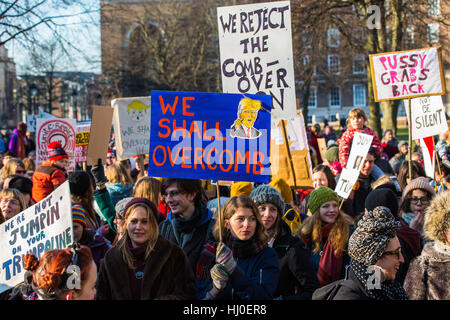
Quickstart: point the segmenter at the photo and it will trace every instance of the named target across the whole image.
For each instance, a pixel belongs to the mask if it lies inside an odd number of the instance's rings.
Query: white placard
[[[441,96],[430,96],[426,97],[422,97],[413,99],[410,100],[411,106],[411,114],[412,120],[411,124],[412,140],[420,139],[431,136],[437,135],[448,130],[448,126],[446,118],[446,110],[443,104]],[[408,101],[404,99],[403,103],[405,107],[406,113],[409,121],[408,105]]]
[[[339,180],[336,186],[335,191],[341,198],[347,199],[351,192],[360,174],[360,171],[363,165],[368,152],[372,143],[373,136],[365,134],[358,132],[356,132],[353,139],[349,157],[346,167],[342,171],[340,175]]]
[[[62,147],[68,155],[69,164],[66,170],[70,172],[75,170],[75,157],[76,135],[76,122],[74,119],[52,118],[36,118],[36,166],[38,166],[44,161],[48,161],[48,144],[54,141],[59,141]]]
[[[296,102],[293,59],[290,5],[290,1],[279,1],[275,2],[222,7],[217,7],[222,84],[223,93],[255,94],[260,93],[272,95],[272,119],[282,119],[287,120],[296,116]]]
[[[151,114],[150,109],[151,97],[137,97],[135,98],[125,98],[112,100],[111,105],[114,109],[113,120],[113,124],[115,135],[115,140],[117,156],[118,161],[124,160],[136,155],[149,153],[150,135],[150,122]]]
[[[393,100],[417,97],[431,95],[440,95],[445,94],[445,85],[441,62],[437,48],[428,48],[423,49],[384,53],[369,55],[372,74],[372,79],[374,86],[374,95],[375,101]]]
[[[73,242],[73,226],[71,210],[71,202],[69,182],[66,181],[56,189],[48,196],[36,204],[28,208],[12,218],[0,225],[0,292],[5,290],[18,284],[24,280],[23,256],[28,253],[34,253],[39,259],[45,251],[56,249],[63,249]]]

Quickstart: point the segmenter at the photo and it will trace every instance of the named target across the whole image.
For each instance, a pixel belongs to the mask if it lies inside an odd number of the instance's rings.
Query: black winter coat
[[[348,274],[348,278],[342,281],[346,284],[340,286],[336,294],[332,300],[373,300],[369,295],[366,290],[363,284],[359,280],[349,267]]]
[[[278,255],[280,266],[280,278],[274,297],[281,297],[286,300],[311,300],[312,295],[315,290],[320,287],[318,280],[311,263],[308,251],[302,240],[292,235],[289,227],[284,221],[280,220],[280,230],[275,238],[273,246]]]

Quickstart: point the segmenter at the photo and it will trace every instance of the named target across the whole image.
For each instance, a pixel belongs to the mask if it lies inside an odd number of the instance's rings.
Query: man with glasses
[[[48,146],[48,161],[44,161],[34,172],[32,178],[33,185],[32,194],[32,198],[37,202],[41,201],[60,185],[65,182],[67,177],[66,172],[66,168],[69,164],[68,160],[68,156],[58,141],[53,141]]]
[[[181,247],[187,256],[189,260],[194,273],[195,273],[195,268],[204,244],[210,239],[212,226],[214,225],[213,212],[207,208],[206,201],[200,180],[169,178],[164,178],[161,185],[161,192],[163,199],[170,209],[166,219],[160,223],[159,228],[161,235]]]

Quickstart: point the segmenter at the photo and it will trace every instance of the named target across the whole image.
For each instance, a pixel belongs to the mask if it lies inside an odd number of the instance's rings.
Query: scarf
[[[143,277],[143,273],[146,261],[145,259],[145,255],[148,244],[147,242],[137,247],[133,247],[129,238],[126,244],[128,249],[131,253],[133,257],[134,263],[134,269],[129,269],[128,272],[130,284],[130,289],[134,300],[135,299],[141,299],[141,290]]]
[[[17,155],[20,159],[24,159],[26,157],[26,153],[25,138],[21,133],[18,133],[18,138],[17,151]]]
[[[321,286],[323,286],[332,282],[339,280],[341,277],[343,262],[343,252],[339,253],[337,257],[333,251],[333,246],[329,238],[329,234],[334,224],[328,224],[323,226],[321,230],[322,238],[326,240],[322,250],[318,270],[317,276]]]
[[[243,259],[251,257],[255,255],[261,251],[265,246],[265,245],[256,240],[254,236],[248,240],[240,240],[231,236],[226,239],[225,243],[232,251],[234,258]],[[211,268],[214,266],[215,262],[217,243],[208,243],[204,245],[204,246],[196,267],[196,276],[198,279],[210,282],[210,277],[209,273]]]
[[[350,268],[356,276],[359,281],[364,285],[366,291],[370,297],[376,300],[408,300],[408,296],[403,288],[398,282],[394,281],[387,281],[381,282],[380,289],[375,288],[370,290],[367,287],[369,275],[370,277],[372,273],[366,273],[367,267],[363,264],[356,261],[352,259],[350,264]]]
[[[418,256],[419,255],[421,250],[420,233],[417,231],[409,227],[404,221],[400,219],[401,227],[397,232],[397,236],[405,242],[407,243],[414,255],[414,256]]]
[[[174,234],[177,240],[178,244],[183,249],[187,243],[192,239],[194,232],[196,228],[204,216],[206,209],[202,215],[202,210],[196,207],[194,212],[192,216],[187,220],[182,218],[177,215],[172,215],[172,221]]]

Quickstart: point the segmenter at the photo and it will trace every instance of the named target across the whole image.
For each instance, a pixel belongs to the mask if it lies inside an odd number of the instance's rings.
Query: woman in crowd
[[[344,277],[345,267],[349,262],[349,258],[346,253],[348,240],[350,235],[352,220],[349,216],[339,210],[338,206],[339,198],[333,190],[325,186],[321,186],[310,194],[307,206],[311,215],[301,226],[298,232],[298,236],[305,242],[309,251],[313,267],[316,273],[321,287]]]
[[[387,129],[384,133],[383,137],[381,141],[381,146],[383,147],[383,151],[387,156],[389,161],[394,155],[395,155],[399,152],[398,145],[398,141],[395,137],[392,130],[391,129]]]
[[[409,161],[408,159],[404,160],[400,166],[400,168],[397,177],[398,182],[402,191],[403,191],[408,183],[412,180],[419,177],[426,177],[425,169],[424,168],[419,162],[412,160],[411,163],[411,173],[412,177],[410,180],[409,175]]]
[[[406,292],[411,300],[450,300],[450,214],[449,210],[450,206],[450,191],[445,191],[436,196],[432,201],[425,214],[424,234],[429,241],[424,247],[420,256],[413,260],[407,274],[404,285]]]
[[[40,260],[34,254],[28,254],[24,256],[24,268],[29,271],[25,275],[25,281],[24,285],[30,288],[31,293],[25,300],[93,300],[96,292],[97,268],[89,248],[85,246],[73,246],[72,248],[51,250],[44,253]],[[76,288],[78,282],[80,287]]]
[[[266,231],[270,237],[268,245],[276,250],[280,264],[280,279],[274,295],[277,299],[287,299],[310,300],[313,292],[319,287],[317,277],[312,267],[308,252],[304,244],[298,237],[294,237],[291,233],[291,229],[282,218],[282,213],[284,210],[285,204],[279,192],[274,188],[268,185],[260,185],[251,193],[250,198],[254,201],[257,206]]]
[[[1,218],[0,223],[3,221],[4,222],[10,219],[21,212],[27,208],[24,197],[20,191],[16,189],[12,188],[8,188],[0,191],[0,214]]]
[[[13,175],[17,175],[24,176],[26,172],[24,163],[19,159],[17,158],[12,158],[7,162],[1,170],[1,181],[3,186],[4,181],[8,176]]]
[[[313,300],[320,300],[324,293],[330,292],[330,288],[336,287],[336,291],[327,299],[336,300],[407,300],[408,298],[402,286],[395,280],[398,267],[403,262],[402,249],[396,234],[396,230],[400,227],[399,222],[395,220],[388,208],[384,207],[377,207],[364,215],[350,238],[348,245],[348,253],[351,258],[350,266],[348,276],[345,280],[334,283],[319,289],[314,293]]]
[[[336,186],[336,182],[335,177],[331,170],[328,166],[321,164],[313,168],[313,186],[315,190],[321,186],[325,186],[330,188],[334,190]]]
[[[120,199],[131,196],[133,187],[131,177],[127,170],[121,163],[116,163],[106,168],[106,178],[108,179],[108,183],[106,183],[106,188],[110,195],[113,206],[115,206]]]
[[[30,178],[31,178],[36,168],[35,163],[35,162],[32,158],[28,157],[26,158],[24,158],[23,161],[24,167],[26,171],[26,175]]]
[[[100,268],[96,300],[128,300],[132,299],[139,300],[166,299],[193,299],[195,295],[195,288],[194,279],[190,265],[185,254],[180,248],[159,235],[157,220],[159,213],[155,205],[146,198],[135,198],[128,202],[124,209],[124,233],[118,243],[107,252]]]
[[[244,195],[229,199],[223,209],[223,219],[218,219],[213,229],[213,235],[216,241],[205,244],[196,269],[197,299],[214,300],[268,300],[272,299],[278,284],[280,271],[277,255],[274,249],[267,246],[268,236],[265,231],[258,209],[252,199]],[[223,242],[219,242],[221,232]]]
[[[134,198],[130,197],[121,199],[116,205],[115,208],[115,217],[113,221],[115,226],[116,236],[114,240],[112,244],[114,247],[121,238],[124,232],[124,210],[129,201],[130,201]]]
[[[161,205],[161,195],[160,191],[161,187],[161,181],[157,179],[152,177],[144,176],[139,179],[135,184],[133,190],[132,197],[141,197],[146,198],[157,205]]]
[[[410,182],[404,189],[402,195],[401,218],[409,227],[420,232],[423,236],[423,227],[425,212],[435,194],[433,187],[429,183],[428,178],[422,177],[418,177]]]

